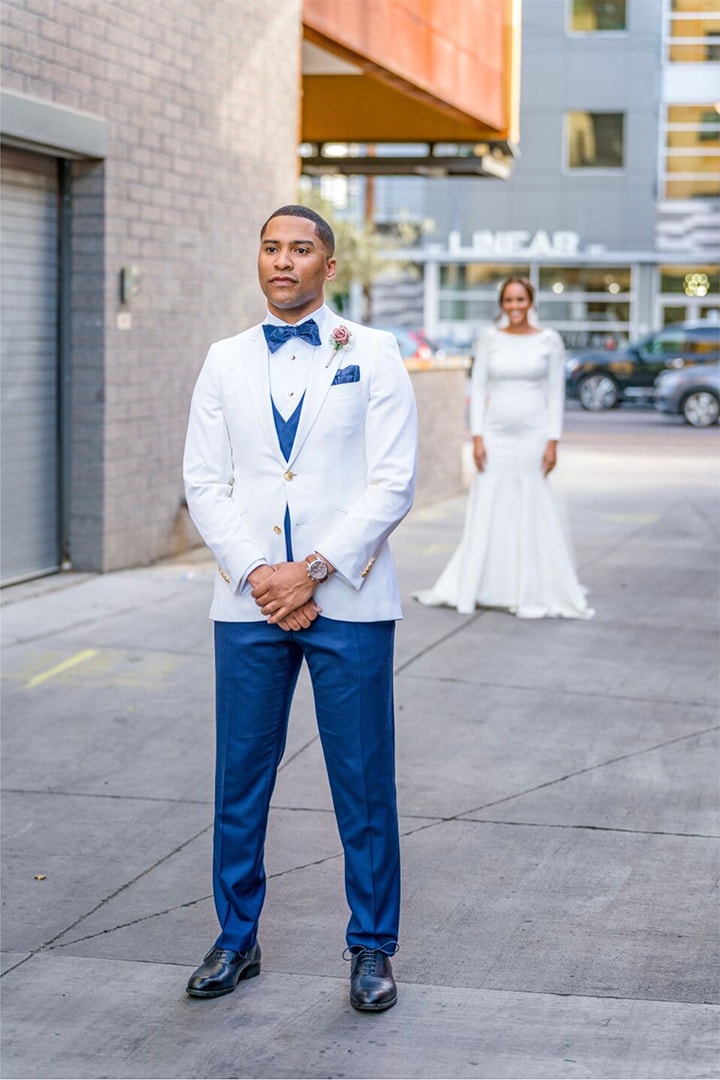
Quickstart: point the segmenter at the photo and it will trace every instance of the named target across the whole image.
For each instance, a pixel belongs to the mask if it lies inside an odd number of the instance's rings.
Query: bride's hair
[[[499,327],[507,324],[508,320],[506,315],[502,308],[504,294],[508,286],[512,284],[518,284],[523,287],[528,297],[530,304],[530,309],[528,315],[528,320],[532,326],[539,326],[535,305],[535,290],[529,279],[519,275],[510,275],[502,281],[498,291],[498,299],[499,311],[495,317],[495,321]]]
[[[531,306],[535,305],[535,291],[533,286],[527,278],[517,275],[512,275],[504,279],[499,289],[498,296],[498,300],[500,307],[502,307],[503,297],[508,286],[512,284],[519,284],[524,288],[528,296]]]

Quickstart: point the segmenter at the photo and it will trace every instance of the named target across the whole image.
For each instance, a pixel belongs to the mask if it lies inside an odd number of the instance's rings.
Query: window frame
[[[620,343],[635,337],[639,314],[638,305],[640,274],[638,263],[621,262],[613,264],[612,269],[629,272],[629,288],[621,293],[569,291],[559,295],[540,287],[540,270],[552,265],[605,270],[605,263],[598,264],[580,259],[565,263],[553,264],[545,260],[530,261],[528,276],[535,290],[541,321],[571,338],[575,335],[594,335],[605,338],[610,334]],[[442,334],[457,323],[472,324],[474,335],[484,326],[488,325],[499,312],[497,304],[497,292],[486,286],[478,292],[443,286],[438,288],[436,301],[438,322]],[[600,302],[620,302],[629,305],[629,320],[609,320],[593,318],[589,312],[584,319],[555,319],[551,310],[553,302],[561,302],[569,299]],[[472,301],[493,302],[493,308],[486,317],[472,316],[465,314],[441,314],[441,302]],[[494,259],[476,258],[473,262],[482,266],[509,265]],[[587,348],[595,346],[588,343],[570,346]],[[522,269],[519,263],[513,266],[513,273]],[[439,259],[438,267],[449,264],[444,260]]]
[[[574,0],[566,0],[566,11],[565,26],[566,36],[571,37],[586,38],[591,37],[594,39],[598,37],[607,38],[617,38],[618,36],[627,35],[629,31],[628,29],[630,0],[625,0],[625,25],[623,29],[609,30],[581,30],[574,28],[572,24]]]
[[[570,114],[575,113],[585,113],[590,116],[601,114],[600,110],[591,110],[578,108],[566,109],[563,115],[563,129],[562,174],[566,176],[611,176],[616,177],[625,174],[627,170],[626,157],[626,123],[627,113],[623,111],[614,111],[610,113],[601,113],[605,115],[614,115],[623,117],[622,134],[622,148],[623,164],[618,166],[596,165],[582,166],[574,166],[570,164]]]

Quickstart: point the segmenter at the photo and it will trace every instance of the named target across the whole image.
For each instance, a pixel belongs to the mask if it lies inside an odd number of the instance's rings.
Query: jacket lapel
[[[328,339],[334,328],[342,324],[342,320],[332,313],[325,321],[324,332],[324,340],[318,348],[318,357],[312,365],[296,435],[288,463],[290,467],[300,451],[314,424],[325,400],[342,358],[342,349],[334,350]]]
[[[271,394],[269,381],[268,358],[267,346],[261,326],[256,326],[248,333],[242,365],[248,391],[259,425],[269,445],[282,465],[286,467],[280,446],[272,411]]]

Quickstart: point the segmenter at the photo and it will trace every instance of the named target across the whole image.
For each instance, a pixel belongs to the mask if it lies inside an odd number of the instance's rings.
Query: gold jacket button
[[[278,534],[279,536],[282,532],[282,528],[278,525],[274,525],[273,528],[274,533]]]
[[[294,477],[294,473],[289,470],[285,472],[284,477],[286,480],[291,481]]]

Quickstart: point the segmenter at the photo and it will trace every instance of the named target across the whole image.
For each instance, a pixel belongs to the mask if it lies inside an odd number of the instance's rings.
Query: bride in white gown
[[[570,542],[547,478],[556,463],[557,444],[562,431],[564,405],[565,359],[562,340],[556,331],[531,325],[528,317],[534,300],[534,290],[526,279],[510,277],[500,290],[500,304],[506,326],[486,329],[478,339],[472,373],[471,426],[476,473],[470,493],[462,541],[432,589],[416,593],[414,597],[429,606],[448,605],[467,615],[478,606],[504,608],[524,619],[557,616],[588,619],[594,615],[576,575]]]

